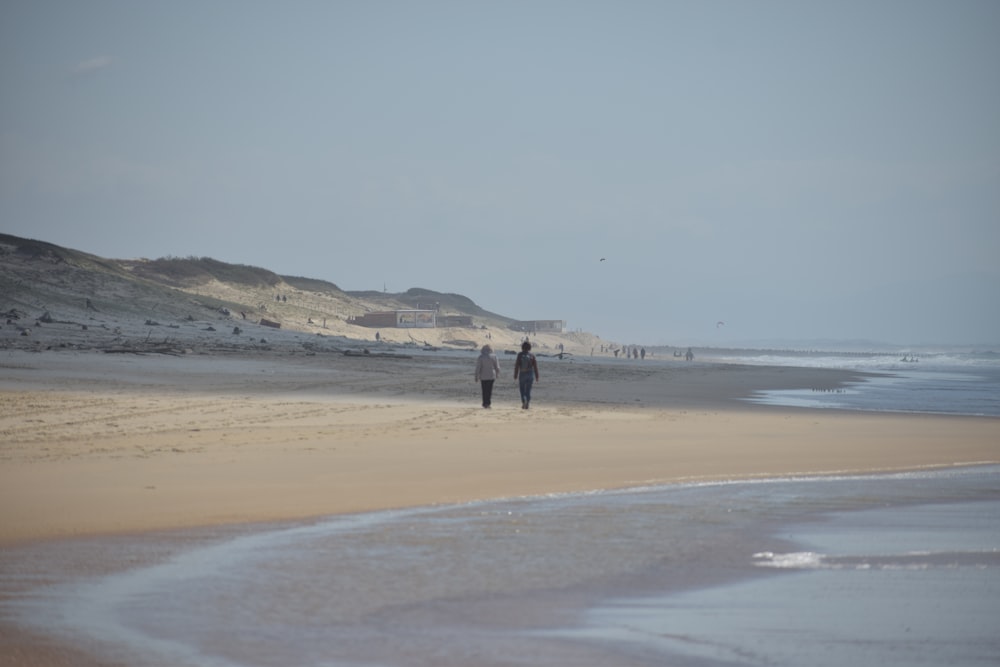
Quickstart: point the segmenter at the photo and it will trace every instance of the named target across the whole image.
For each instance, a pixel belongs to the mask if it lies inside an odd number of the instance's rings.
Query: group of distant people
[[[532,346],[530,342],[525,339],[515,361],[513,376],[518,382],[519,391],[523,409],[528,410],[530,406],[533,383],[539,380],[538,364],[535,355],[531,353]],[[500,366],[496,355],[490,345],[486,344],[482,346],[475,368],[475,380],[481,384],[482,400],[482,408],[491,409],[493,387],[500,374]]]
[[[638,347],[634,346],[630,348],[627,345],[620,350],[625,358],[643,359],[644,361],[646,355],[646,351],[644,347]],[[620,355],[617,349],[613,351],[616,358]]]
[[[629,347],[627,345],[620,348],[614,348],[610,345],[606,346],[601,344],[600,351],[603,354],[607,352],[613,354],[617,359],[620,355],[625,358],[643,359],[644,360],[646,356],[646,351],[644,347],[636,346]],[[590,352],[593,356],[593,347]]]

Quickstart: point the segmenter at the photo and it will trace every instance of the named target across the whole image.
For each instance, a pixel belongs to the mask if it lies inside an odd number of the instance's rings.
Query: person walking
[[[518,355],[515,364],[514,373],[514,377],[519,383],[519,389],[522,402],[522,409],[529,409],[530,405],[532,387],[534,382],[539,379],[539,375],[537,361],[534,355],[530,352],[531,348],[530,342],[526,341],[522,343],[522,350]]]
[[[482,407],[488,409],[491,407],[491,400],[494,382],[499,375],[500,371],[498,360],[490,345],[487,344],[482,347],[480,355],[477,360],[475,370],[475,380],[481,383],[482,395]]]

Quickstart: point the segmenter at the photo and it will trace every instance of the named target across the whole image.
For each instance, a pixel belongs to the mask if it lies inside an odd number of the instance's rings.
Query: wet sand
[[[14,350],[0,356],[0,547],[17,550],[62,539],[109,541],[117,534],[296,519],[342,513],[570,491],[621,488],[679,481],[914,469],[1000,461],[1000,419],[986,418],[851,413],[752,406],[738,400],[756,389],[831,389],[855,376],[851,373],[818,369],[765,368],[664,361],[642,362],[541,359],[541,376],[531,411],[520,410],[510,361],[501,356],[505,378],[496,387],[492,411],[478,407],[478,387],[472,377],[474,354],[416,355],[408,359],[347,357],[337,354],[140,355],[66,351],[33,353]],[[0,622],[0,664],[85,664],[72,650]],[[80,565],[81,571],[127,564]]]

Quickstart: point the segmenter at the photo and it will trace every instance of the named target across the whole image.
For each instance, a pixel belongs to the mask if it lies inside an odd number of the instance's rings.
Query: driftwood
[[[363,357],[388,358],[403,359],[412,359],[411,355],[400,354],[396,353],[381,352],[373,353],[367,350],[360,351],[354,350],[345,350],[343,354],[346,356]]]
[[[462,339],[454,339],[452,340],[446,340],[441,342],[444,344],[460,347],[470,347],[474,348],[477,347],[477,343],[475,341]]]
[[[120,346],[108,348],[104,348],[102,352],[112,354],[117,353],[134,354],[166,354],[174,356],[181,356],[185,354],[185,350],[169,345],[144,345],[140,346]]]

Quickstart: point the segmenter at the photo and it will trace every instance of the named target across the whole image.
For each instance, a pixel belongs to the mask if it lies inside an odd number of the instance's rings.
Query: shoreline
[[[759,567],[746,560],[746,555],[781,545],[794,549],[798,542],[784,533],[786,525],[800,526],[806,518],[859,509],[855,501],[830,498],[827,505],[801,508],[792,525],[773,517],[758,519],[756,531],[720,536],[710,551],[723,553],[694,568],[684,563],[676,563],[683,573],[681,580],[668,571],[652,572],[642,568],[621,578],[571,588],[543,602],[523,593],[499,603],[495,610],[515,614],[504,620],[495,619],[497,628],[515,637],[539,623],[547,627],[539,637],[583,639],[582,644],[564,647],[574,664],[589,665],[607,664],[606,656],[622,656],[610,646],[602,647],[598,640],[610,621],[597,614],[612,610],[611,627],[616,627],[615,610],[629,611],[629,602],[644,610],[651,599],[667,599],[730,587],[736,590],[778,575],[779,570]],[[32,601],[52,586],[56,596],[63,587],[169,563],[191,551],[214,548],[258,534],[294,532],[335,518],[331,517],[272,522],[207,526],[30,542],[0,550],[0,563],[13,564],[19,575],[3,577],[0,602]],[[40,667],[124,667],[128,665],[162,664],[143,660],[144,647],[131,641],[119,645],[113,634],[71,635],[65,625],[42,631],[34,620],[18,620],[8,612],[0,615],[0,665],[34,665]],[[545,496],[483,501],[486,507],[522,502],[546,502]],[[467,610],[474,616],[491,607],[490,599],[473,600]],[[919,505],[922,501],[904,495],[892,501],[893,508]],[[856,484],[868,475],[863,473],[833,483]],[[461,511],[460,506],[431,508],[431,513]],[[869,498],[868,509],[888,507]],[[682,645],[674,656],[681,661],[686,655]],[[407,612],[401,612],[403,621],[414,622]],[[965,466],[965,472],[974,474],[975,466]],[[413,508],[417,518],[423,514],[422,508]],[[648,593],[651,588],[658,592],[651,598]],[[872,471],[873,480],[883,475]],[[481,664],[500,664],[487,660]],[[795,484],[795,479],[780,479]],[[951,503],[954,498],[937,502]]]

